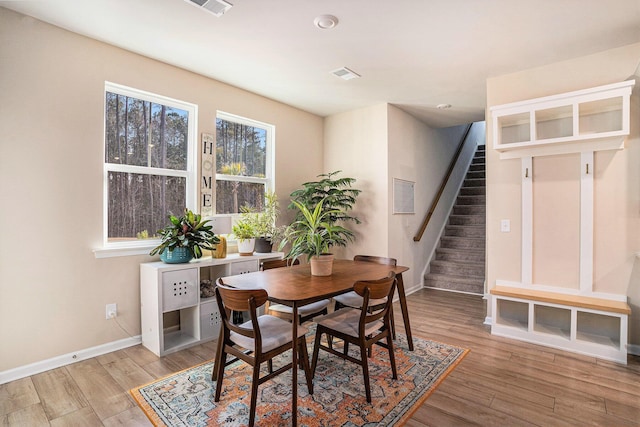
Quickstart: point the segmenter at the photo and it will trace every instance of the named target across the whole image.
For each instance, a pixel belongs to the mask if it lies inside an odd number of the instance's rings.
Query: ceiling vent
[[[184,0],[187,2],[195,6],[202,8],[216,16],[216,17],[220,17],[233,6],[233,5],[223,0]]]
[[[343,67],[338,69],[331,72],[334,75],[345,80],[349,80],[361,77],[360,75],[351,70],[346,67]]]

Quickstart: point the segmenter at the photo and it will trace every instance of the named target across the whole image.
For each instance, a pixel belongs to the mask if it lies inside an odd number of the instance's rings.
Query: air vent
[[[233,5],[223,0],[184,0],[187,2],[195,6],[202,8],[211,13],[217,17],[220,17],[233,6]]]
[[[334,75],[345,80],[349,80],[361,77],[360,75],[351,70],[346,67],[343,67],[338,69],[331,72]]]

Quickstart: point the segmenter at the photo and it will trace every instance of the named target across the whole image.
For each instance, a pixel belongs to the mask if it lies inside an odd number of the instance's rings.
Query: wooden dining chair
[[[351,291],[334,297],[335,305],[335,309],[337,310],[343,307],[361,308],[363,303],[362,297],[355,292]],[[392,266],[397,266],[397,260],[394,258],[390,258],[377,256],[363,255],[354,255],[354,261],[368,262]],[[394,340],[396,339],[395,326],[393,311],[393,305],[391,305],[390,313],[392,335]],[[379,308],[386,303],[386,299],[382,298],[382,299],[371,301],[371,308],[374,309]]]
[[[393,379],[397,379],[397,375],[392,338],[390,328],[390,310],[396,285],[396,275],[392,271],[387,278],[376,280],[359,281],[354,284],[354,291],[363,298],[363,309],[348,307],[342,308],[329,314],[314,319],[317,324],[312,361],[312,376],[315,374],[320,349],[362,366],[367,402],[371,403],[371,394],[367,352],[376,344],[388,349]],[[333,336],[343,340],[345,348],[343,353],[320,343],[322,334],[326,334],[328,343]],[[359,346],[360,352],[360,360],[348,355],[348,347],[349,343]],[[387,298],[381,309],[371,311],[367,309],[372,301],[377,300]]]
[[[298,348],[306,378],[309,394],[313,394],[313,387],[305,336],[307,329],[299,325],[297,331],[297,338],[292,340],[292,327],[289,322],[270,315],[258,315],[257,309],[267,301],[268,295],[264,289],[254,289],[250,290],[233,288],[225,286],[221,279],[217,279],[216,298],[222,320],[222,324],[212,379],[217,379],[214,401],[218,402],[221,396],[224,372],[228,353],[244,361],[253,367],[250,404],[249,426],[254,426],[255,420],[257,394],[259,385],[292,368],[291,362],[274,371],[270,364],[269,373],[260,378],[260,370],[262,362],[271,362],[273,358],[293,348],[294,342]],[[233,324],[229,314],[233,311],[248,311],[250,320],[240,325]]]
[[[299,317],[298,315],[299,325],[314,318],[315,316],[327,314],[330,301],[329,299],[323,299],[323,300],[300,306],[298,309]],[[293,310],[291,306],[280,304],[270,304],[268,301],[265,310],[267,313],[286,320],[291,321],[293,316]],[[262,269],[267,270],[275,268],[281,268],[301,264],[298,259],[293,260],[289,259],[280,259],[278,260],[270,260],[262,262]]]

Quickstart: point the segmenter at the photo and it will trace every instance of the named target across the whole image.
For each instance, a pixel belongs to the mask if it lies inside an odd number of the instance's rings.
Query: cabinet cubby
[[[493,148],[500,152],[501,158],[514,158],[531,155],[531,149],[535,149],[536,155],[566,154],[580,152],[585,148],[591,151],[623,148],[625,137],[630,133],[630,97],[635,81],[631,80],[619,83],[562,94],[491,107],[493,139]]]
[[[158,356],[163,356],[218,337],[220,318],[215,298],[200,298],[200,279],[208,279],[213,282],[220,277],[246,273],[259,270],[261,261],[267,259],[279,259],[283,257],[283,253],[273,252],[248,256],[230,255],[225,258],[203,258],[183,264],[169,264],[161,262],[144,263],[140,265],[141,316],[142,344]]]
[[[629,305],[625,302],[594,297],[565,294],[504,286],[496,286],[490,291],[492,300],[492,313],[491,334],[503,336],[593,356],[626,364],[627,358],[627,344]]]

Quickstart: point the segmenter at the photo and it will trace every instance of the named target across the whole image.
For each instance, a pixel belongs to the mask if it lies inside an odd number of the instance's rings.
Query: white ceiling
[[[224,16],[218,18],[182,0],[49,0],[45,1],[0,1],[0,5],[67,29],[201,74],[322,116],[385,102],[396,105],[434,127],[450,126],[484,119],[486,78],[640,42],[640,0],[259,0],[227,0],[234,5]],[[333,14],[340,20],[333,30],[321,30],[313,26],[313,19],[320,14]],[[343,65],[362,75],[360,79],[345,81],[329,73]],[[435,106],[442,103],[452,104],[451,109],[439,110]]]

